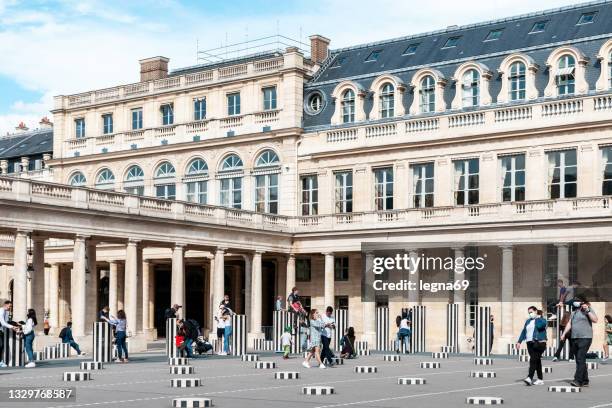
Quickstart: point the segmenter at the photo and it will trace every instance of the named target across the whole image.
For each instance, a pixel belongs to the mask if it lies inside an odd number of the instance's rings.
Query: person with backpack
[[[528,307],[528,317],[521,332],[516,344],[517,351],[519,349],[522,342],[526,340],[528,353],[530,358],[528,376],[523,380],[525,384],[529,386],[534,385],[544,385],[543,378],[541,358],[546,349],[547,333],[546,335],[547,321],[543,317],[543,312],[534,306]],[[538,378],[534,380],[533,378],[536,371]]]
[[[408,354],[410,350],[411,328],[411,323],[408,318],[408,314],[404,313],[401,317],[397,316],[396,320],[396,324],[399,329],[396,338],[397,339],[396,344],[397,344],[396,351],[398,354],[402,349],[402,343],[404,346],[404,352]]]
[[[573,307],[575,308],[561,337],[561,341],[571,336],[571,343],[576,365],[574,379],[571,383],[572,386],[579,387],[589,387],[588,371],[586,363],[586,355],[591,345],[593,337],[593,323],[597,323],[598,318],[588,301],[582,296],[576,296],[573,301]]]
[[[74,340],[72,332],[72,323],[70,320],[66,325],[60,332],[58,337],[61,339],[64,344],[68,344],[76,351],[78,355],[83,356],[87,354],[81,351],[79,346]]]
[[[177,322],[180,332],[184,338],[184,347],[186,354],[188,358],[194,358],[193,349],[193,344],[197,339],[199,335],[199,324],[194,320],[190,319],[184,320],[182,319]]]

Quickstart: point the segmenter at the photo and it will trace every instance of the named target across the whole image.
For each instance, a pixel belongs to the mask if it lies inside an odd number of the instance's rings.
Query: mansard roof
[[[7,159],[38,155],[45,153],[51,153],[53,150],[53,129],[42,129],[5,136],[0,138],[0,159]]]

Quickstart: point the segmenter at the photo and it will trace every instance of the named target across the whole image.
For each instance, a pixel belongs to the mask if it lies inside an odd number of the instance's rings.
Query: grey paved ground
[[[547,385],[564,385],[573,374],[573,363],[544,363],[553,367],[553,373],[545,375],[546,386],[527,387],[520,381],[527,373],[527,364],[508,358],[495,358],[493,366],[474,366],[471,356],[455,356],[445,360],[432,360],[428,355],[402,356],[401,362],[385,362],[381,353],[346,361],[344,365],[325,370],[316,368],[306,369],[300,365],[302,360],[298,357],[285,361],[273,354],[261,354],[261,360],[277,362],[277,368],[268,370],[254,369],[254,363],[243,362],[236,358],[212,357],[193,359],[189,363],[195,367],[196,374],[182,377],[196,377],[202,380],[204,386],[194,389],[178,389],[170,387],[170,379],[178,376],[170,374],[166,358],[160,353],[133,354],[130,364],[107,364],[102,371],[92,371],[93,380],[86,382],[64,383],[61,376],[64,371],[78,371],[79,359],[43,362],[35,369],[0,369],[0,386],[60,386],[75,385],[77,389],[77,402],[65,403],[0,403],[1,407],[47,407],[88,407],[92,406],[141,407],[170,407],[172,398],[180,396],[206,396],[212,398],[216,407],[259,407],[274,408],[301,407],[312,408],[353,406],[360,407],[467,407],[465,400],[467,396],[488,396],[503,397],[505,406],[526,408],[531,407],[612,407],[612,365],[600,364],[600,369],[590,371],[591,387],[573,394],[547,392]],[[329,385],[335,387],[336,395],[322,396],[305,396],[300,393],[302,385]],[[427,385],[397,385],[397,377],[421,377],[427,380]],[[299,371],[300,380],[274,380],[274,371]],[[469,378],[470,370],[495,371],[498,377],[493,379]],[[371,374],[358,374],[354,372],[355,365],[376,365],[379,372]],[[441,369],[420,369],[420,361],[441,361]]]

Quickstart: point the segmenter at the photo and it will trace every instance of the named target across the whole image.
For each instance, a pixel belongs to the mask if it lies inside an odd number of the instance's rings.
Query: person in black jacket
[[[173,306],[165,310],[165,319],[174,318],[178,317],[177,316],[178,310],[183,306],[176,304],[173,305]]]
[[[184,320],[182,319],[177,321],[178,328],[184,333],[185,341],[184,339],[185,350],[188,358],[194,357],[193,352],[193,344],[197,339],[199,335],[199,331],[197,326],[190,320]]]

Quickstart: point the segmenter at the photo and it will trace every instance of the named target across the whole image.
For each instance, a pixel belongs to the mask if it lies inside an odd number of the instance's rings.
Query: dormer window
[[[410,44],[405,50],[402,55],[410,55],[415,54],[417,49],[419,45],[420,44],[416,43],[414,44]]]
[[[389,118],[394,116],[394,87],[391,83],[387,83],[382,86],[380,97],[380,118]]]
[[[461,38],[460,36],[457,36],[448,38],[445,44],[442,48],[452,48],[457,46],[460,38]]]
[[[433,112],[435,109],[435,80],[431,75],[427,75],[421,80],[419,92],[420,112],[423,113]]]
[[[338,56],[335,61],[333,65],[332,64],[332,68],[336,68],[342,66],[345,61],[346,61],[346,57],[342,56]]]
[[[342,98],[341,104],[342,112],[341,110],[342,116],[342,123],[351,123],[355,121],[355,94],[352,89],[348,89],[343,93]]]
[[[526,68],[524,62],[516,61],[510,66],[510,70],[508,78],[509,86],[509,99],[512,101],[524,100],[526,96]]]
[[[488,34],[484,40],[485,42],[488,41],[493,41],[498,40],[501,36],[503,32],[503,29],[497,29],[495,30],[491,30]]]
[[[530,29],[530,34],[539,33],[544,31],[547,23],[547,21],[539,21],[533,24],[531,31]]]
[[[479,106],[480,102],[480,75],[478,71],[474,69],[471,69],[463,74],[461,86],[462,92],[462,107],[470,107]]]
[[[587,13],[583,13],[580,17],[576,25],[580,25],[592,23],[594,20],[596,13],[597,12],[589,12]]]
[[[375,50],[370,53],[366,59],[365,62],[373,62],[377,61],[379,57],[382,52],[382,50]]]
[[[567,54],[560,57],[558,61],[558,68],[556,74],[556,80],[558,92],[558,95],[567,95],[575,93],[575,60],[573,56]]]

